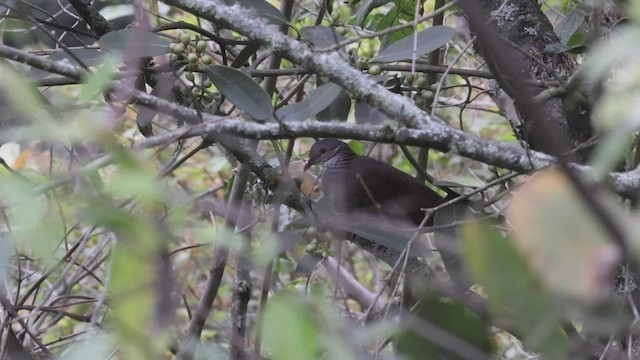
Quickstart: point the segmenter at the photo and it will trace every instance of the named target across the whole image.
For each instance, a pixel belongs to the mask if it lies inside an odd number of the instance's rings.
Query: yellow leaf
[[[602,226],[599,219],[594,215],[563,173],[553,170],[546,170],[535,175],[518,191],[514,195],[506,216],[513,228],[515,244],[542,281],[555,292],[568,297],[589,301],[597,300],[608,294],[611,286],[610,275],[620,258],[620,250],[610,241],[609,234]],[[597,196],[608,209],[612,217],[620,221],[627,217],[619,205],[603,194],[593,192],[592,196]]]

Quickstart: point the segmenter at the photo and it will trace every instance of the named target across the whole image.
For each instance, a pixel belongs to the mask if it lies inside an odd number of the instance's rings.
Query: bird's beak
[[[310,158],[303,168],[304,172],[308,171],[311,166],[315,165],[317,159],[315,158]]]

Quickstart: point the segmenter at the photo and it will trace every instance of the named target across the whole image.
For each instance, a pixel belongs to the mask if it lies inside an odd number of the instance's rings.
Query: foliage
[[[530,124],[523,124],[505,91],[504,76],[486,64],[496,54],[481,54],[474,33],[466,32],[465,8],[440,0],[303,1],[219,0],[210,6],[214,12],[232,5],[258,26],[268,24],[280,46],[267,46],[259,37],[227,19],[201,15],[208,10],[189,6],[200,1],[66,3],[36,0],[3,2],[3,45],[0,45],[0,359],[356,359],[356,358],[529,358],[538,355],[551,359],[631,355],[639,346],[633,326],[639,319],[633,274],[640,262],[636,199],[607,189],[605,179],[630,183],[635,197],[638,190],[638,1],[615,11],[611,4],[599,9],[592,1],[546,1],[542,6],[531,0],[508,1],[493,18],[516,22],[516,17],[503,12],[529,1],[544,12],[553,32],[524,27],[518,35],[554,39],[542,49],[532,49],[529,55],[542,63],[548,57],[576,64],[573,74],[547,69],[558,74],[553,83],[544,78],[524,79],[541,86],[535,100],[588,98],[593,100],[592,121],[600,136],[584,146],[594,146],[588,166],[575,164],[530,175],[512,170],[538,166],[514,156],[507,163],[497,160],[497,143],[522,151]],[[447,197],[428,236],[353,223],[348,235],[317,224],[311,211],[326,205],[317,190],[317,171],[302,171],[313,137],[341,137],[359,154],[375,157],[421,178]],[[479,153],[475,159],[429,148],[429,141],[446,136],[427,126],[443,126],[464,137],[448,138],[450,148]],[[297,60],[288,50],[287,40],[303,46],[326,65]],[[92,20],[103,16],[114,29],[99,37],[91,31]],[[415,124],[388,115],[419,110],[424,122]],[[352,78],[337,75],[341,68],[358,69]],[[359,92],[352,88],[371,80],[372,88]],[[391,109],[375,96],[391,100],[401,111]],[[420,242],[413,249],[403,253],[410,238]],[[528,52],[512,42],[509,51]],[[479,150],[470,145],[487,140]]]

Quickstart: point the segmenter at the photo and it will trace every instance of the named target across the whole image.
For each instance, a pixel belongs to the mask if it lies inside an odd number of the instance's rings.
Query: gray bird
[[[329,224],[362,236],[357,230],[377,235],[376,239],[366,236],[369,239],[397,250],[402,250],[410,237],[425,216],[424,208],[432,208],[442,203],[444,199],[437,193],[413,177],[388,164],[368,157],[356,155],[344,142],[334,139],[323,139],[315,143],[310,150],[309,159],[305,166],[304,171],[317,164],[322,164],[321,185],[325,200],[325,219],[329,218]],[[431,217],[426,224],[431,225],[433,221]],[[422,253],[413,255],[422,256],[426,255]],[[385,234],[395,238],[391,240]]]

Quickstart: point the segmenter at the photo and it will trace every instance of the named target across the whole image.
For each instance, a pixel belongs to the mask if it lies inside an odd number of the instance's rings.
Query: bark
[[[547,17],[542,12],[539,4],[534,0],[482,0],[481,5],[495,32],[495,41],[510,49],[511,57],[510,61],[518,65],[521,79],[530,80],[532,92],[535,96],[548,88],[539,82],[551,83],[563,87],[579,67],[569,53],[555,53],[549,50],[551,45],[559,43],[559,39]],[[587,103],[577,96],[552,97],[536,105],[544,108],[544,117],[540,119],[539,113],[531,114],[522,111],[522,105],[517,99],[516,89],[511,79],[504,75],[495,54],[487,53],[480,45],[478,49],[500,85],[515,100],[521,115],[522,124],[519,129],[522,137],[532,149],[552,154],[547,134],[536,130],[535,121],[546,121],[546,129],[551,129],[560,138],[566,141],[568,150],[575,149],[594,137],[589,117],[590,111]],[[583,145],[576,153],[575,160],[582,162],[586,160],[590,148]],[[480,14],[466,14],[470,16],[477,16]]]

